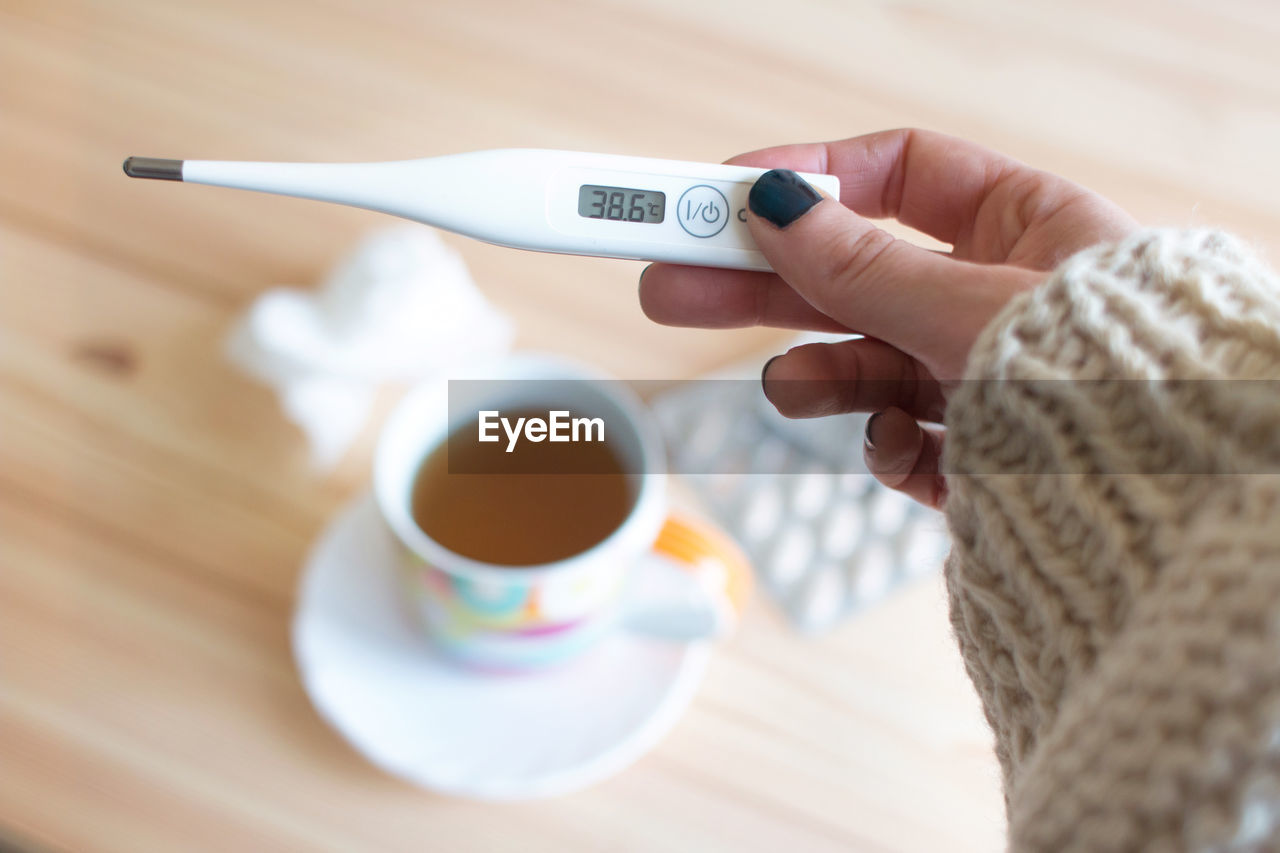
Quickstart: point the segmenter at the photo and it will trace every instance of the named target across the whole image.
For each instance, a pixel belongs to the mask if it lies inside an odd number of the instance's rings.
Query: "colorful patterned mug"
[[[402,574],[408,605],[440,650],[459,662],[488,670],[517,671],[563,662],[588,649],[613,630],[631,630],[681,642],[725,634],[743,605],[749,585],[749,567],[737,546],[711,525],[686,516],[668,514],[665,459],[658,433],[642,404],[625,386],[563,359],[521,354],[480,372],[483,382],[461,383],[471,395],[450,392],[447,381],[426,384],[410,392],[390,416],[380,436],[375,461],[375,493],[381,514],[401,546]],[[602,418],[634,486],[630,511],[620,526],[593,548],[554,563],[519,567],[487,565],[448,550],[421,531],[411,513],[413,483],[420,465],[458,424],[474,417],[477,410],[530,405],[550,381],[557,387],[556,405],[565,405],[577,415]],[[502,519],[494,519],[494,535],[502,535]]]

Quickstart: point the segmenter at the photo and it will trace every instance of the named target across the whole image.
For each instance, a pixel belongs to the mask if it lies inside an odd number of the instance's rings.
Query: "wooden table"
[[[940,582],[925,581],[827,636],[797,637],[759,600],[739,635],[718,654],[693,708],[658,749],[612,781],[554,802],[496,806],[430,795],[374,770],[314,714],[293,667],[286,633],[302,559],[330,517],[367,487],[373,425],[333,473],[311,471],[302,441],[267,391],[229,367],[219,353],[228,327],[259,291],[280,283],[310,285],[380,217],[361,211],[214,189],[126,181],[118,165],[126,154],[228,159],[377,160],[504,146],[556,147],[708,160],[776,142],[834,138],[897,125],[923,125],[974,138],[1111,195],[1149,223],[1222,223],[1274,250],[1279,246],[1280,8],[1255,0],[1024,3],[1013,0],[779,4],[716,2],[301,0],[10,0],[0,3],[0,669],[0,838],[75,850],[994,850],[1002,844],[1002,807],[988,735],[949,638]],[[522,345],[559,350],[626,377],[684,378],[785,342],[780,331],[703,332],[660,328],[645,321],[634,298],[638,264],[518,253],[453,238],[486,294],[518,321]]]

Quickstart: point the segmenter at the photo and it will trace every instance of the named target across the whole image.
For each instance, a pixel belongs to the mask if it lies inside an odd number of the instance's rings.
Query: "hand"
[[[777,147],[735,157],[729,163],[767,168],[835,174],[842,180],[840,201],[826,198],[788,172],[769,172],[752,187],[747,226],[777,274],[655,264],[646,269],[640,281],[640,303],[651,320],[670,325],[712,328],[759,326],[856,333],[866,336],[838,343],[801,345],[767,363],[763,380],[766,397],[787,417],[812,417],[855,411],[882,413],[868,422],[867,465],[879,480],[927,504],[940,507],[947,489],[938,469],[944,431],[918,422],[941,422],[949,392],[963,375],[967,356],[979,333],[1014,295],[1035,285],[1061,261],[1082,248],[1128,235],[1138,224],[1112,203],[1064,179],[1034,169],[972,143],[923,130],[893,130],[832,143]],[[889,235],[865,219],[890,217],[953,246],[950,254],[931,252]]]

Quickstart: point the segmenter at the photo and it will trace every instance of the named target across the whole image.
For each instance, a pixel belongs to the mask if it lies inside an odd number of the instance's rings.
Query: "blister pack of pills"
[[[675,386],[650,401],[666,440],[672,470],[682,476],[713,515],[743,547],[755,566],[758,583],[800,630],[819,631],[832,626],[848,615],[883,599],[906,582],[939,571],[948,546],[943,516],[880,484],[868,473],[861,456],[866,415],[854,414],[807,420],[784,419],[763,397],[758,378],[731,378],[742,374],[758,376],[759,363]]]

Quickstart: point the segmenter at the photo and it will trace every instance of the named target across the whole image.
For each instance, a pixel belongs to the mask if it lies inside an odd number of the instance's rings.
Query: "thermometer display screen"
[[[665,217],[665,194],[661,192],[610,186],[584,185],[580,188],[578,202],[578,214],[585,218],[644,223],[662,223]]]

